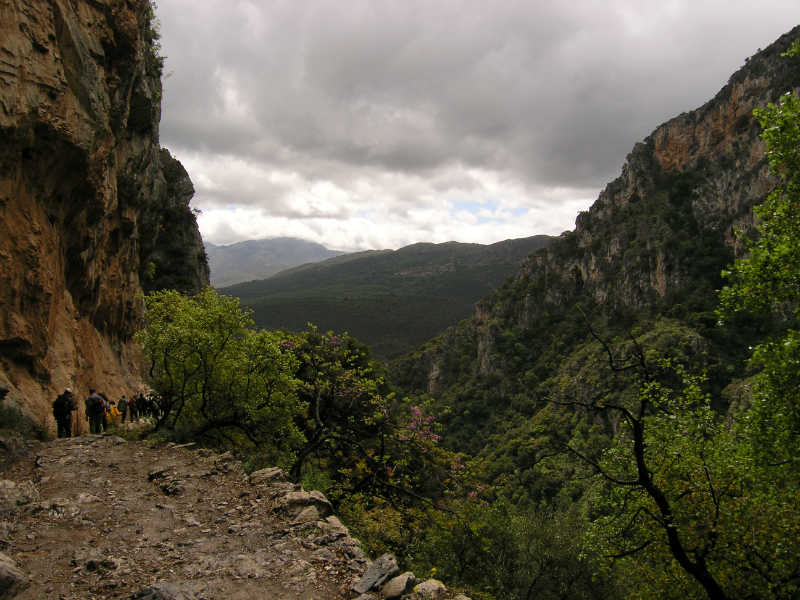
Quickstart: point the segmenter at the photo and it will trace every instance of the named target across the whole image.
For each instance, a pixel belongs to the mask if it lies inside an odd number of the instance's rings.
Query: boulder
[[[438,600],[442,599],[446,596],[447,590],[446,586],[440,581],[433,579],[429,579],[417,585],[413,589],[414,593],[422,600]]]
[[[19,569],[14,561],[4,553],[0,553],[0,600],[11,598],[28,585],[28,580],[24,573]]]
[[[310,492],[300,490],[290,492],[284,495],[281,501],[281,505],[284,511],[295,517],[301,514],[306,507],[313,506],[317,508],[317,519],[323,518],[329,515],[333,512],[332,506],[326,497],[320,492],[315,490]]]
[[[417,580],[412,572],[406,572],[389,580],[381,589],[381,595],[388,600],[399,598],[405,594],[410,592]]]
[[[319,510],[316,505],[311,505],[303,508],[294,518],[294,523],[304,523],[315,522],[320,521],[321,517]]]
[[[252,485],[261,485],[281,481],[286,481],[286,476],[282,469],[278,467],[270,467],[272,468],[267,468],[256,471],[250,474],[249,480]]]
[[[355,593],[362,594],[374,589],[378,589],[387,581],[401,572],[394,556],[390,554],[385,554],[380,557],[370,564],[361,579],[352,586],[352,589]]]

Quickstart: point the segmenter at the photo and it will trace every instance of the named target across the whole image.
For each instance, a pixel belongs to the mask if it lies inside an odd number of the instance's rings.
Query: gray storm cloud
[[[516,201],[520,188],[529,190],[531,207],[546,202],[542,189],[571,189],[585,199],[616,175],[628,150],[663,120],[707,101],[746,58],[800,21],[800,5],[795,1],[764,0],[755,12],[751,1],[676,1],[653,3],[636,1],[514,2],[304,1],[160,0],[158,8],[167,73],[161,141],[179,153],[193,154],[189,174],[201,173],[218,189],[212,194],[199,185],[197,203],[216,207],[261,204],[265,214],[302,218],[310,213],[350,218],[369,198],[390,205],[387,209],[428,207],[471,188],[475,202],[493,200],[505,190],[487,183],[487,178],[513,183]],[[230,176],[222,192],[226,160],[248,162],[248,173],[268,183],[262,191]],[[532,218],[528,225],[565,229],[574,216],[560,225]],[[337,211],[326,205],[334,200],[343,204]]]

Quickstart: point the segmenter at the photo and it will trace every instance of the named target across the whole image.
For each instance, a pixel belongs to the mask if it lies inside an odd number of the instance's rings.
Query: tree
[[[252,331],[249,316],[240,309],[238,300],[220,295],[210,287],[191,299],[174,291],[155,292],[146,298],[146,326],[137,336],[149,361],[149,383],[161,397],[162,414],[156,428],[165,427],[183,436],[202,437],[239,446],[248,446],[279,462],[287,462],[304,439],[293,421],[304,408],[297,396],[294,375],[296,362],[292,354],[281,349],[279,335],[273,332]]]
[[[633,369],[640,381],[635,401],[621,401],[602,395],[580,405],[590,410],[622,415],[622,431],[601,458],[581,457],[594,465],[602,482],[595,493],[600,514],[594,519],[589,541],[619,564],[625,574],[637,581],[636,597],[783,598],[796,598],[800,592],[799,539],[800,526],[797,447],[800,440],[800,337],[794,327],[800,314],[800,100],[788,93],[777,102],[755,112],[762,126],[771,169],[782,180],[756,212],[760,220],[757,239],[749,243],[749,255],[723,274],[731,282],[721,293],[722,317],[745,310],[784,323],[783,333],[754,348],[753,363],[762,369],[755,379],[753,405],[743,413],[724,418],[711,408],[711,398],[702,390],[703,379],[668,361],[647,361],[642,350],[635,350],[633,363],[618,362],[606,343],[613,371]],[[795,43],[790,55],[800,54],[800,44]]]
[[[361,494],[368,499],[378,497],[401,503],[413,497],[418,501],[427,499],[433,472],[432,448],[438,440],[434,424],[408,399],[397,399],[387,384],[383,367],[371,358],[369,349],[346,333],[322,332],[312,325],[307,331],[286,337],[281,344],[283,348],[293,353],[297,360],[298,395],[307,408],[297,424],[306,439],[290,471],[295,480],[314,472],[324,474],[328,484],[327,491],[334,501],[345,495]]]
[[[451,503],[451,511],[434,513],[425,531],[423,541],[418,547],[416,560],[436,565],[437,570],[447,581],[466,586],[477,592],[487,592],[497,600],[553,600],[567,598],[578,600],[597,600],[617,596],[609,578],[595,575],[594,565],[580,546],[582,521],[578,515],[566,512],[538,511],[522,511],[501,497],[490,504],[477,497],[459,499]]]
[[[788,93],[777,102],[755,112],[761,124],[771,170],[782,181],[755,211],[760,220],[757,239],[748,241],[748,256],[737,261],[730,270],[723,273],[730,283],[721,292],[721,317],[726,318],[741,312],[776,317],[785,324],[782,334],[757,346],[753,352],[753,363],[762,369],[755,381],[751,431],[754,450],[768,463],[792,465],[796,478],[800,473],[800,463],[795,456],[800,445],[800,333],[795,328],[800,317],[800,99]],[[793,56],[800,54],[800,45],[796,42],[789,54]]]

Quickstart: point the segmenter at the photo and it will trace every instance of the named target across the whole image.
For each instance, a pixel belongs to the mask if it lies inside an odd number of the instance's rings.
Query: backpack
[[[61,393],[57,398],[53,404],[53,414],[56,419],[62,418],[66,416],[70,413],[72,408],[69,396],[67,394]]]
[[[104,407],[102,399],[96,394],[92,394],[87,398],[86,403],[86,409],[87,415],[96,415],[100,414],[104,412]]]

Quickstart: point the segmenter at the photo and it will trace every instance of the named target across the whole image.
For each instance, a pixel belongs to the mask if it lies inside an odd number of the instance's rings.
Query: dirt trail
[[[238,462],[227,455],[172,445],[160,446],[106,435],[57,440],[32,447],[18,462],[1,465],[0,485],[0,550],[10,556],[30,579],[30,586],[14,598],[21,600],[46,599],[129,599],[156,582],[167,582],[190,599],[333,599],[350,597],[347,589],[363,572],[366,562],[359,546],[335,517],[328,516],[324,498],[306,493],[270,473],[248,479]]]

